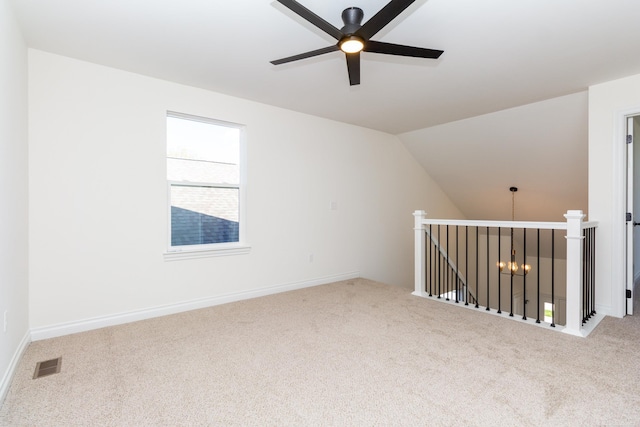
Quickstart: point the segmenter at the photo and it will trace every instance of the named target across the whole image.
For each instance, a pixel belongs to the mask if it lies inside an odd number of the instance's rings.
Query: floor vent
[[[33,379],[39,378],[53,374],[59,373],[61,368],[61,357],[58,358],[39,362],[36,365],[34,374]]]

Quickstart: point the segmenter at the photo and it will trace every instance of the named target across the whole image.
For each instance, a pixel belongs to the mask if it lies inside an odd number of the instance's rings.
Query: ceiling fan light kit
[[[364,24],[361,24],[364,14],[361,8],[353,7],[345,9],[342,13],[343,27],[339,29],[317,15],[295,0],[276,0],[280,3],[298,15],[337,40],[337,44],[277,60],[271,61],[272,65],[277,65],[308,58],[340,50],[345,53],[350,85],[360,85],[360,51],[384,54],[435,59],[439,58],[444,51],[410,46],[400,45],[370,40],[370,38],[376,34],[416,0],[392,0]]]
[[[364,46],[364,41],[360,38],[356,36],[349,36],[345,38],[340,42],[340,48],[343,52],[348,53],[357,53],[363,50]]]

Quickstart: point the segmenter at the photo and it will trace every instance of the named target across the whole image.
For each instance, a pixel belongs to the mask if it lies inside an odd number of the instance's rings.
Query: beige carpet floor
[[[543,426],[640,425],[640,317],[605,318],[586,340],[410,295],[408,289],[357,279],[31,343],[20,363],[0,415],[1,426],[359,426],[472,425]],[[61,373],[32,380],[36,362],[62,356]]]

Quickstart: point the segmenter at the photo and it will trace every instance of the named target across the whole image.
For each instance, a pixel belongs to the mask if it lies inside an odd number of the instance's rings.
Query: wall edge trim
[[[0,406],[1,408],[7,395],[10,387],[18,365],[24,353],[32,340],[29,330],[27,331],[16,349],[0,383]]]

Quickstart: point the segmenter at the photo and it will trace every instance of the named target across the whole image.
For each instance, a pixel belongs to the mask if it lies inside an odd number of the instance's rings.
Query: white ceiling
[[[343,53],[336,52],[279,66],[270,65],[269,61],[332,45],[336,41],[273,0],[11,0],[29,47],[327,118],[401,135],[402,140],[468,218],[509,219],[510,185],[520,186],[520,203],[529,203],[527,218],[543,220],[553,212],[553,221],[566,209],[586,209],[586,89],[591,85],[640,73],[640,0],[418,0],[372,39],[446,51],[436,60],[362,53],[361,85],[350,87]],[[365,10],[364,22],[385,5],[388,0],[299,0],[302,4],[338,28],[342,27],[341,10],[354,5]],[[551,101],[540,107],[517,109],[498,117],[489,113],[576,93],[569,105]],[[517,159],[537,159],[540,168],[518,167]],[[563,163],[579,164],[576,174],[568,173]],[[428,131],[423,129],[457,121]],[[497,124],[495,117],[507,118]]]
[[[439,60],[421,59],[362,53],[361,86],[349,87],[344,55],[338,52],[274,67],[268,61],[335,44],[333,39],[273,0],[11,0],[29,46],[67,56],[371,128],[395,134],[585,90],[589,85],[640,73],[640,0],[418,0],[373,38],[377,40],[445,50]],[[342,9],[356,5],[364,10],[366,20],[384,6],[388,0],[299,0],[302,4],[340,29]]]

